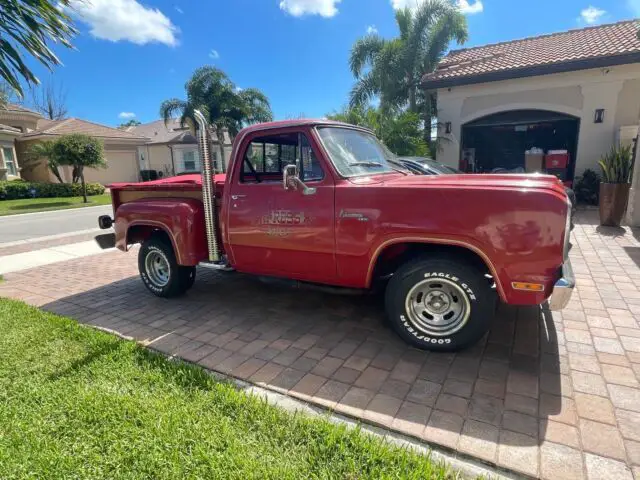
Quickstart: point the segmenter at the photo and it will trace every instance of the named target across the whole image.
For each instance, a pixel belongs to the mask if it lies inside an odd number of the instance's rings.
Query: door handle
[[[242,194],[240,195],[232,195],[232,200],[237,200],[241,198],[245,198],[246,196],[247,195],[242,195]]]

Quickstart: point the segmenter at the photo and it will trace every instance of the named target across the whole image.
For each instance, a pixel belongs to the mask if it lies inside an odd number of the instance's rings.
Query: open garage
[[[512,110],[481,117],[462,126],[462,166],[465,171],[483,173],[498,171],[525,171],[527,166],[525,153],[538,150],[542,152],[567,151],[568,157],[567,165],[560,168],[555,168],[542,164],[545,170],[557,175],[561,180],[569,182],[573,179],[577,149],[580,119],[563,113],[541,110]]]

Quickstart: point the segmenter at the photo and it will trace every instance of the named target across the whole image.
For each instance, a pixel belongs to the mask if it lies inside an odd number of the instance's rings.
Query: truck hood
[[[495,189],[545,189],[564,194],[565,190],[563,184],[555,177],[551,175],[529,174],[461,174],[459,175],[391,175],[377,176],[376,180],[389,187],[401,187],[418,188],[432,186],[447,188]],[[353,183],[366,183],[357,180]],[[370,183],[379,183],[374,181]]]

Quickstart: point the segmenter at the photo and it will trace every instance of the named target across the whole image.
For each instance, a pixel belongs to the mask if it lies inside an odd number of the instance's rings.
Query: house
[[[443,139],[438,157],[441,162],[455,167],[462,166],[468,171],[485,172],[498,168],[511,169],[524,166],[525,151],[534,147],[544,150],[566,150],[569,154],[568,168],[563,171],[554,172],[569,182],[587,168],[599,171],[597,161],[615,142],[631,144],[637,136],[640,119],[640,41],[637,37],[638,25],[637,21],[622,21],[617,23],[590,27],[500,43],[451,51],[440,63],[435,71],[423,76],[423,89],[437,92],[439,134]]]
[[[14,145],[15,139],[21,135],[21,133],[19,129],[2,124],[0,124],[0,181],[7,180],[12,180],[20,178],[20,168],[17,162],[17,157]]]
[[[47,167],[46,158],[35,163],[27,161],[29,148],[36,143],[55,139],[62,135],[77,133],[86,134],[104,141],[106,169],[85,169],[85,181],[106,184],[125,181],[139,181],[137,161],[137,149],[146,143],[147,139],[136,134],[75,118],[56,120],[46,120],[38,113],[20,106],[10,104],[0,110],[0,124],[6,125],[10,130],[0,128],[0,141],[2,145],[3,162],[7,171],[7,178],[17,177],[18,173],[25,180],[41,182],[58,182]],[[63,181],[72,181],[71,167],[60,167],[59,170]],[[9,145],[13,145],[13,167],[11,163]],[[0,169],[0,178],[2,178],[2,169]]]
[[[199,172],[201,167],[197,139],[188,126],[181,126],[179,119],[171,119],[166,123],[162,120],[127,128],[127,132],[140,136],[148,138],[148,142],[143,146],[138,146],[137,155],[140,170],[152,170],[160,173],[164,176],[170,176],[190,172]],[[231,151],[231,140],[227,131],[225,129],[223,144],[225,155],[226,164],[228,164]],[[219,152],[218,139],[214,132],[212,138],[211,152],[214,161],[218,160]]]
[[[23,107],[11,104],[8,104],[0,109],[0,180],[11,180],[20,178],[21,167],[17,155],[15,147],[15,140],[22,135],[22,133],[35,128],[38,119],[43,118],[38,113]]]

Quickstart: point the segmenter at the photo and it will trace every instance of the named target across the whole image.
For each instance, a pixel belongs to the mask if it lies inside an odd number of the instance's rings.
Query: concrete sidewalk
[[[0,274],[20,271],[74,259],[104,253],[115,249],[102,250],[94,240],[85,241],[46,248],[2,256],[0,256]]]

